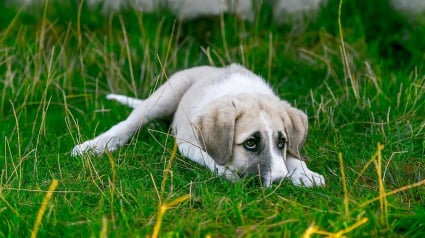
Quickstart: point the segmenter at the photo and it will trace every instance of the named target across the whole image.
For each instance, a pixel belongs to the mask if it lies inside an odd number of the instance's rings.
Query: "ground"
[[[0,237],[23,237],[31,235],[42,237],[142,237],[158,235],[164,237],[312,237],[328,236],[369,237],[422,237],[425,232],[424,171],[425,125],[424,26],[410,22],[390,8],[385,0],[367,1],[345,0],[339,17],[339,1],[332,1],[313,19],[307,19],[302,23],[277,25],[271,16],[272,9],[260,8],[253,24],[229,15],[178,22],[167,12],[141,14],[129,9],[108,17],[83,5],[47,5],[40,10],[0,8],[0,129],[4,142],[0,144]],[[303,151],[311,169],[325,175],[327,186],[318,188],[297,188],[286,179],[268,189],[259,186],[257,177],[231,183],[173,152],[174,144],[167,121],[157,121],[140,130],[128,146],[100,157],[92,156],[70,157],[73,145],[97,135],[128,115],[131,110],[106,100],[105,95],[111,92],[144,98],[177,70],[204,64],[222,66],[233,62],[241,63],[267,80],[280,96],[309,114],[309,135]]]

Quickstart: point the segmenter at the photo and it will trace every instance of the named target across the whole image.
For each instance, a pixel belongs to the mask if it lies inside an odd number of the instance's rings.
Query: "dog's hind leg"
[[[105,150],[114,151],[119,147],[127,143],[129,140],[138,129],[150,121],[156,119],[173,115],[177,108],[181,99],[185,93],[193,84],[197,80],[201,80],[208,79],[209,77],[217,68],[206,66],[201,66],[177,72],[173,75],[147,99],[134,101],[137,105],[128,117],[123,121],[117,124],[105,132],[93,139],[84,142],[74,147],[70,155],[76,156],[87,152],[95,154],[102,154]],[[117,97],[121,99],[126,99],[124,98]],[[131,103],[123,103],[127,104]]]

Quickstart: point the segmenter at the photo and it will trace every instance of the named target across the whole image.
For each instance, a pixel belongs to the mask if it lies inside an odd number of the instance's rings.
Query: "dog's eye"
[[[255,139],[251,138],[252,139],[249,139],[243,143],[244,148],[250,151],[255,151],[257,148],[257,143]]]
[[[280,137],[282,138],[279,138],[278,143],[277,142],[278,149],[284,149],[286,143],[286,139],[284,137]]]

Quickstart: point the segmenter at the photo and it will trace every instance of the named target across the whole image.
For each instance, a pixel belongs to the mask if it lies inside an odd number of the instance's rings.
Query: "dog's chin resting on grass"
[[[111,94],[106,97],[134,108],[129,117],[93,139],[84,142],[74,147],[71,153],[75,156],[85,153],[102,154],[105,150],[113,151],[127,143],[136,131],[151,120],[173,116],[172,130],[181,154],[193,161],[208,168],[217,174],[231,181],[237,180],[241,177],[252,175],[259,175],[263,185],[267,187],[284,178],[289,177],[295,185],[308,187],[325,185],[325,181],[323,176],[310,170],[307,166],[301,154],[301,150],[306,139],[308,128],[308,122],[306,114],[302,111],[293,107],[287,102],[279,99],[267,83],[260,77],[238,64],[234,64],[222,68],[203,66],[191,68],[177,72],[147,99],[141,100],[121,95]]]

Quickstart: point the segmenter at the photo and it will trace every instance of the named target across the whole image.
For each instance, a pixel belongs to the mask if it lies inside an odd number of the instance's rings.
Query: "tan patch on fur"
[[[197,135],[201,148],[207,152],[219,165],[223,165],[231,160],[233,152],[233,145],[235,130],[234,132],[236,118],[238,117],[238,112],[234,106],[230,97],[218,100],[204,109],[205,112],[200,115],[195,123],[197,130]]]
[[[289,105],[288,103],[284,102],[283,103],[281,112],[281,116],[284,122],[289,141],[288,142],[288,152],[293,156],[301,160],[305,160],[301,153],[302,148],[307,137],[308,129],[308,119],[306,114],[302,111]]]

